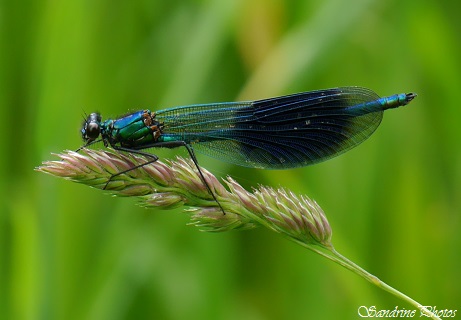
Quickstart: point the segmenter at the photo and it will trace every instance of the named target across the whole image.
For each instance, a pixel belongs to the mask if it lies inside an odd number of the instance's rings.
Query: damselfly
[[[159,160],[156,155],[142,151],[149,148],[161,147],[168,148],[185,147],[197,168],[202,180],[215,200],[215,196],[206,182],[197,161],[195,150],[221,160],[242,166],[266,169],[285,169],[310,165],[332,158],[356,146],[365,140],[376,130],[382,119],[384,110],[406,105],[416,97],[415,93],[399,94],[381,98],[371,90],[359,87],[343,87],[300,93],[286,96],[254,101],[202,104],[190,105],[155,111],[144,110],[131,113],[116,119],[102,120],[101,115],[97,113],[90,114],[86,120],[81,131],[85,147],[100,141],[116,150],[144,155],[151,159],[146,164]]]

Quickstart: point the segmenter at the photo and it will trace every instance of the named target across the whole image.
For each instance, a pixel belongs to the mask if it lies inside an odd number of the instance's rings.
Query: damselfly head
[[[82,133],[82,137],[85,142],[89,143],[98,138],[101,132],[101,117],[99,113],[91,113],[84,122],[83,127],[81,131]]]

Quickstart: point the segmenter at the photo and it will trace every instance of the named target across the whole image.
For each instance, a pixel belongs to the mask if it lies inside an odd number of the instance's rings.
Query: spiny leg
[[[186,143],[184,143],[184,145],[189,153],[199,173],[200,177],[202,181],[205,185],[208,191],[212,196],[221,209],[224,215],[226,214],[223,208],[220,203],[217,199],[215,195],[212,191],[203,174],[201,170],[197,160],[195,156],[195,154],[191,146]]]
[[[135,166],[131,168],[111,175],[105,185],[103,189],[104,190],[106,189],[110,181],[115,177],[137,169],[149,164],[156,162],[159,158],[156,155],[132,149],[122,147],[118,147],[112,146],[115,150],[120,151],[138,154],[144,156],[148,158],[152,158],[152,160],[143,163]]]
[[[98,143],[104,140],[100,139],[98,140],[94,140],[89,142],[78,148],[75,152],[80,152],[82,149],[87,148],[87,147],[92,145],[93,144]]]
[[[211,189],[202,172],[199,165],[198,166],[198,161],[192,148],[186,143],[182,141],[176,141],[172,142],[156,143],[154,147],[161,147],[172,148],[182,146],[184,146],[187,150],[198,171],[200,178],[206,187],[208,192],[210,193],[213,199],[218,205],[222,211],[224,215],[226,214],[223,208],[220,203]],[[138,154],[142,155],[149,158],[153,158],[153,159],[144,163],[138,165],[134,167],[117,173],[110,176],[103,189],[105,190],[112,179],[117,176],[142,167],[149,164],[156,162],[159,158],[155,155],[145,152],[140,151],[135,149],[123,148],[125,147],[112,146],[115,150],[120,151]],[[149,148],[149,146],[145,146],[142,148]]]

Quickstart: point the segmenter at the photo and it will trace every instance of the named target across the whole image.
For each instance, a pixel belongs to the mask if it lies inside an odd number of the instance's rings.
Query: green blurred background
[[[240,168],[198,154],[200,163],[218,176],[230,175],[248,188],[259,185],[281,186],[314,198],[325,210],[333,229],[333,242],[338,250],[381,279],[424,304],[443,309],[461,309],[460,271],[461,141],[461,44],[460,1],[297,0],[142,1],[82,0],[57,1],[3,0],[0,4],[0,135],[1,142],[0,173],[0,319],[357,319],[357,307],[375,305],[378,309],[413,308],[346,270],[262,228],[249,231],[208,234],[186,225],[189,217],[179,209],[166,211],[140,209],[132,199],[112,198],[102,192],[33,171],[43,161],[56,159],[50,153],[79,147],[82,143],[79,131],[83,114],[99,110],[106,118],[143,108],[156,109],[188,104],[265,98],[290,93],[346,85],[367,86],[382,95],[413,91],[419,95],[409,106],[386,112],[382,125],[368,141],[346,154],[316,166],[284,171],[268,171]],[[185,150],[154,151],[162,157],[187,156]]]

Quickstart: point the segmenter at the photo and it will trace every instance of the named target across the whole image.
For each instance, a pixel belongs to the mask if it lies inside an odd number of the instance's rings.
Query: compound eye
[[[83,128],[81,129],[82,137],[85,142],[89,143],[96,139],[97,139],[101,132],[101,116],[97,113],[91,113],[83,124]]]
[[[88,124],[87,122],[85,133],[87,139],[90,140],[94,140],[99,136],[100,132],[100,127],[98,123],[94,122],[89,122]]]

